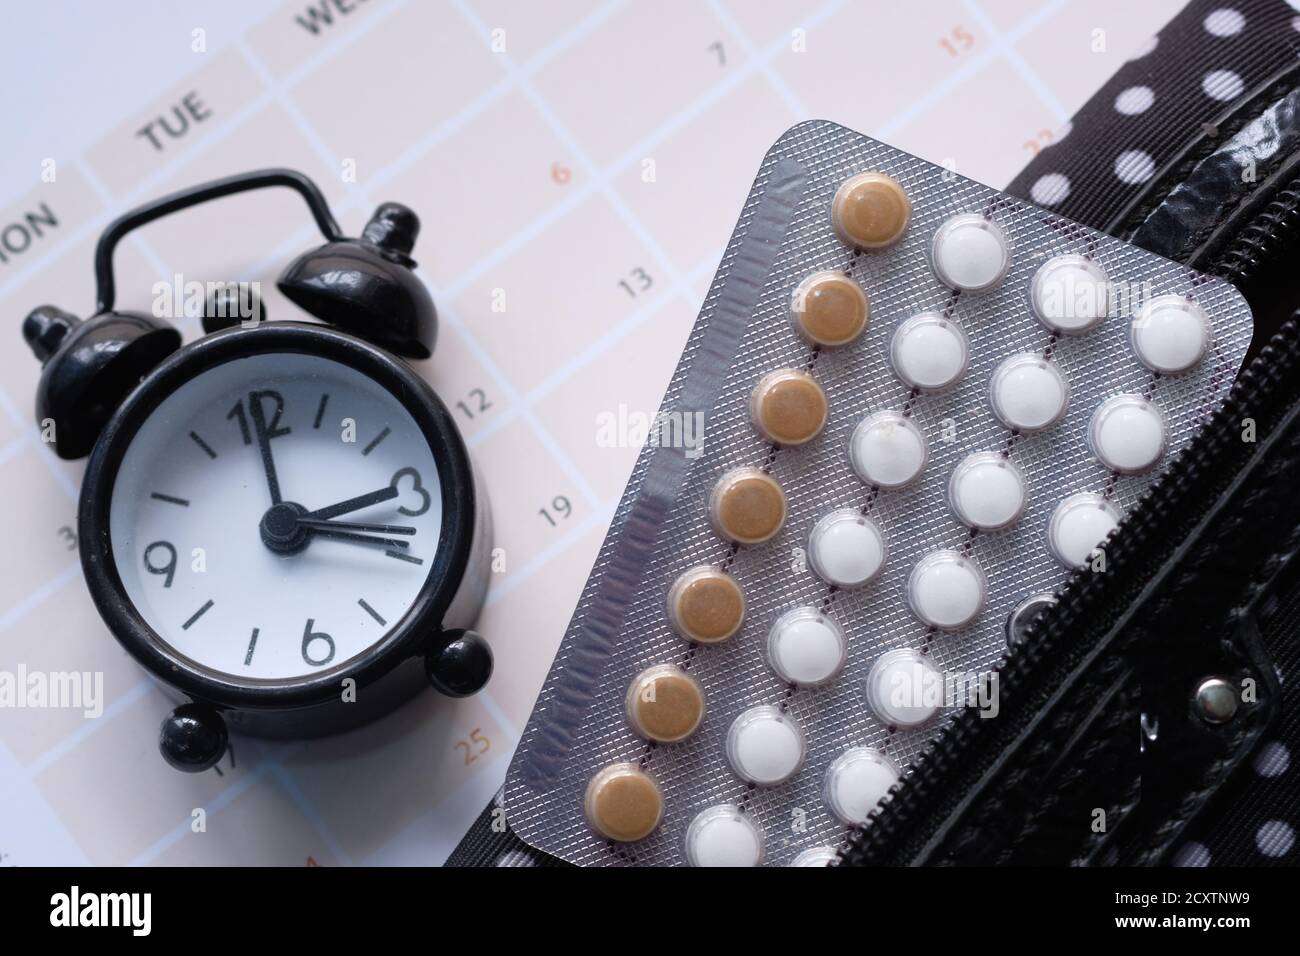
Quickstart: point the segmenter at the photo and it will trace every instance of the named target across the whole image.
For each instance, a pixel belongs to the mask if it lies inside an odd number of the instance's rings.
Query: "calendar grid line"
[[[674,300],[683,302],[693,311],[699,307],[691,284],[714,271],[721,256],[720,248],[682,274],[680,281],[667,286],[659,296],[633,311],[621,322],[604,333],[567,361],[557,366],[555,370],[527,392],[524,397],[529,404],[534,405],[551,394],[577,372],[589,365],[632,332],[649,322],[671,305]]]
[[[872,135],[881,138],[888,138],[931,108],[945,95],[951,92],[986,68],[991,62],[1006,58],[1005,44],[1013,43],[1031,30],[1049,16],[1065,7],[1071,0],[1047,0],[1039,11],[1026,17],[1004,35],[1005,45],[995,45],[989,50],[976,53],[970,61],[946,77],[902,111],[880,126]]]
[[[0,466],[5,464],[28,448],[29,444],[24,438],[20,436],[7,441],[3,446],[0,446]]]
[[[288,773],[279,759],[259,743],[268,773],[304,813],[308,822],[324,840],[329,851],[341,865],[354,865],[352,858],[317,811],[292,775]]]
[[[1002,56],[1026,82],[1042,103],[1050,109],[1059,125],[1068,119],[1069,115],[1061,103],[1015,49],[1014,44],[993,23],[977,0],[962,0],[963,4],[983,30],[991,36]]]
[[[28,420],[19,413],[4,389],[0,387],[0,410],[18,429],[20,433],[19,440],[35,451],[38,459],[59,488],[75,503],[79,498],[79,493],[57,460],[53,458],[51,451],[32,428]]]
[[[29,781],[38,778],[48,769],[98,731],[100,727],[105,726],[115,717],[143,698],[154,686],[152,679],[142,675],[140,681],[122,692],[112,703],[107,705],[99,718],[84,723],[74,731],[61,739],[23,769],[24,778]]]
[[[713,14],[738,40],[748,59],[755,59],[759,71],[795,115],[811,119],[813,114],[772,66],[770,60],[778,46],[774,41],[764,53],[760,51],[744,29],[719,0],[708,0],[708,6]],[[841,0],[836,0],[817,10],[817,18],[824,21],[843,5]]]
[[[246,772],[216,795],[208,800],[207,805],[202,808],[205,818],[215,817],[256,784],[270,776],[270,764],[263,763],[250,772]],[[146,865],[177,844],[192,831],[193,816],[177,824],[152,844],[130,860],[126,865],[134,867]]]
[[[22,621],[25,616],[68,583],[75,579],[81,568],[79,559],[74,557],[58,572],[18,602],[9,606],[0,616],[0,635]]]

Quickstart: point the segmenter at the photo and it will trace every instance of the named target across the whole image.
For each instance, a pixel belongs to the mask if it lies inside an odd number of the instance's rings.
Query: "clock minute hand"
[[[309,519],[327,519],[361,509],[377,503],[395,498],[399,493],[396,487],[390,485],[381,489],[362,495],[308,513],[302,517]]]
[[[350,543],[381,545],[390,549],[408,549],[410,545],[407,541],[397,539],[333,529],[328,527],[324,529],[311,528],[313,534]],[[328,521],[322,524],[329,525]]]
[[[297,525],[319,531],[328,531],[333,530],[370,533],[384,535],[416,535],[417,528],[410,526],[383,524],[357,523],[328,520],[312,519],[304,516],[297,519]]]

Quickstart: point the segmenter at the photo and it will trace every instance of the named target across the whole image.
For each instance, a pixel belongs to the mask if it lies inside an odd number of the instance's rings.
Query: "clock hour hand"
[[[399,493],[395,486],[389,485],[381,489],[365,494],[310,512],[303,516],[308,519],[328,519],[367,507],[371,505],[396,498]]]
[[[272,504],[277,506],[282,500],[278,480],[270,446],[270,438],[262,406],[262,398],[269,393],[255,392],[250,393],[248,402],[256,439],[265,473]]]
[[[343,522],[335,520],[327,520],[313,519],[305,516],[297,519],[297,524],[315,531],[326,531],[333,530],[370,533],[385,535],[395,534],[400,535],[416,535],[416,528],[408,526]]]

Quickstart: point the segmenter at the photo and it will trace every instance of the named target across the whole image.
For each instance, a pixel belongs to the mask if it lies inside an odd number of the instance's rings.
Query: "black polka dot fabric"
[[[1194,0],[1153,38],[1074,116],[1065,136],[1038,154],[1007,190],[1097,229],[1113,228],[1116,218],[1160,171],[1227,108],[1300,58],[1300,0]],[[1264,641],[1279,670],[1284,697],[1280,720],[1249,766],[1227,783],[1172,856],[1175,866],[1300,865],[1300,680],[1300,594],[1291,597],[1264,627]]]
[[[1300,848],[1296,847],[1300,831],[1300,592],[1290,595],[1272,615],[1261,622],[1261,638],[1278,671],[1282,687],[1281,715],[1269,738],[1258,748],[1250,763],[1223,787],[1203,818],[1193,825],[1186,841],[1176,851],[1171,861],[1177,866],[1300,866]]]
[[[1064,136],[1042,151],[1006,190],[1098,229],[1106,229],[1116,214],[1206,125],[1236,101],[1300,55],[1300,0],[1294,4],[1281,0],[1194,0],[1128,61],[1073,119]]]

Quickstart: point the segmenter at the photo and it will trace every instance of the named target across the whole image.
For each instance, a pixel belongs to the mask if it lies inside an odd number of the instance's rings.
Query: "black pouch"
[[[1075,219],[1237,284],[1253,307],[1256,324],[1250,359],[1227,399],[1108,543],[1105,572],[1080,572],[1033,622],[1000,665],[1001,714],[992,721],[964,712],[948,727],[843,856],[847,864],[1222,865],[1300,862],[1300,773],[1292,758],[1300,744],[1300,391],[1300,281],[1300,18],[1281,0],[1192,3],[1161,32],[1151,52],[1126,66],[1081,110],[1062,144],[1044,151],[1009,188]]]

